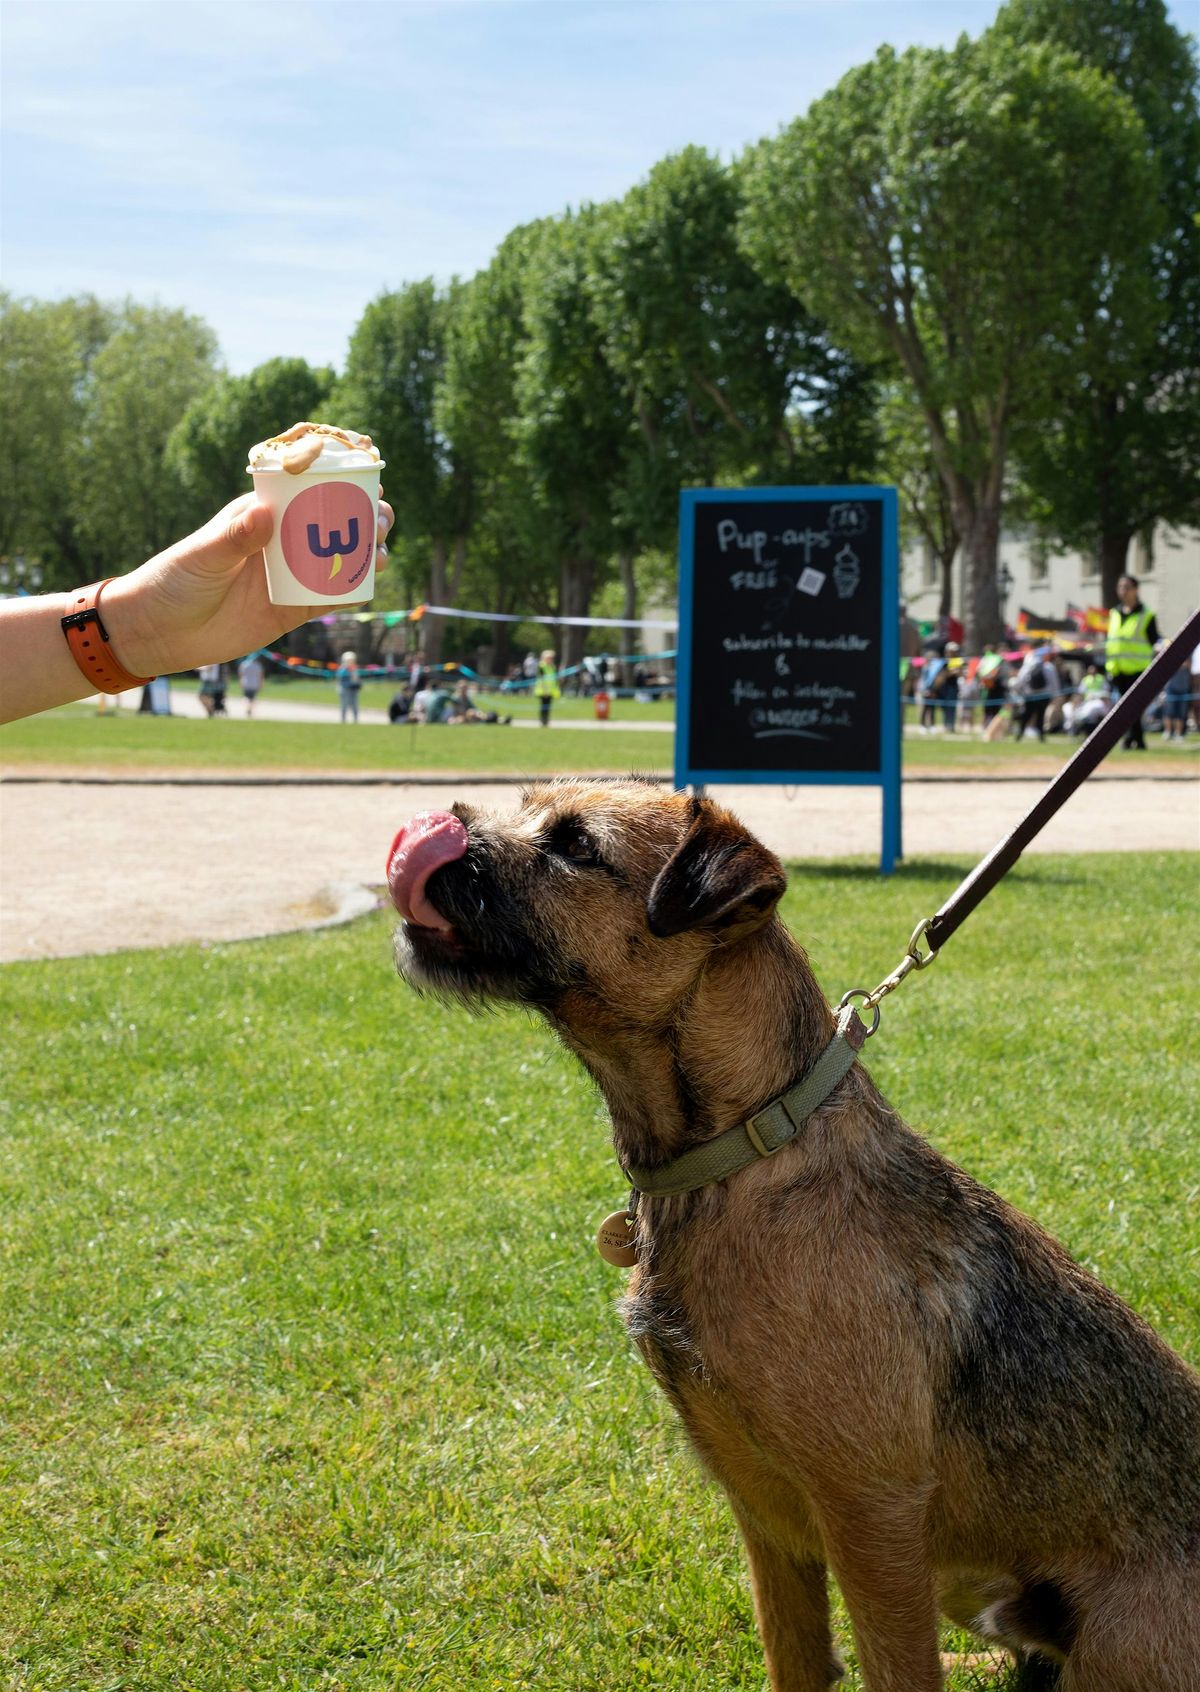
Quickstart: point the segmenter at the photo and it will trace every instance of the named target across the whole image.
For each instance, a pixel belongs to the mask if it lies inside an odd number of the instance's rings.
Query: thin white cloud
[[[421,0],[351,7],[304,0],[182,0],[11,0],[5,7],[0,167],[5,211],[4,282],[14,291],[54,296],[81,291],[159,299],[201,314],[216,328],[231,368],[242,369],[281,352],[339,364],[362,307],[384,287],[423,275],[472,274],[516,223],[622,193],[663,155],[694,141],[726,157],[794,115],[883,40],[944,42],[990,21],[995,0],[531,0]]]

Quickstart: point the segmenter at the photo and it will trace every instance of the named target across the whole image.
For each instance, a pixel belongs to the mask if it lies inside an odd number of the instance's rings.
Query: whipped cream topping
[[[300,422],[275,437],[257,444],[250,449],[248,468],[250,472],[281,471],[298,474],[308,471],[335,472],[347,469],[372,467],[382,464],[379,451],[369,436],[332,425]]]

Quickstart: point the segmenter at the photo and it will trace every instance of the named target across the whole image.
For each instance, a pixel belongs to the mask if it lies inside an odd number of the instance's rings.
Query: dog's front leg
[[[776,1547],[741,1509],[735,1508],[748,1556],[756,1611],[772,1692],[825,1692],[841,1678],[843,1669],[832,1648],[826,1568],[820,1560],[801,1560]]]
[[[832,1507],[828,1500],[817,1501],[817,1513],[831,1568],[849,1610],[866,1692],[939,1692],[942,1682],[938,1643],[938,1620],[932,1563],[926,1545],[924,1493],[909,1495],[865,1493],[856,1498],[840,1497]]]

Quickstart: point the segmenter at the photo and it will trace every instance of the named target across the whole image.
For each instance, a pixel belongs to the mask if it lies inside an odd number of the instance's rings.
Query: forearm
[[[64,636],[60,620],[69,612],[71,595],[61,593],[0,600],[0,723],[5,723],[95,694],[96,688],[80,671]],[[125,617],[120,596],[106,592],[101,609],[115,655],[121,659],[120,627]]]
[[[98,610],[108,637],[109,656],[134,677],[175,674],[205,664],[229,662],[271,643],[315,613],[315,607],[273,604],[269,597],[262,549],[272,532],[272,512],[249,494],[230,503],[202,528],[125,575],[107,581]],[[95,681],[80,671],[60,625],[70,608],[66,594],[0,601],[0,723],[39,712],[94,694]],[[378,534],[380,552],[394,513],[381,501]]]

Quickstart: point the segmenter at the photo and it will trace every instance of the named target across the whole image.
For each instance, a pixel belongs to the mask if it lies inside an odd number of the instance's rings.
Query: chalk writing
[[[774,569],[755,571],[739,570],[731,573],[730,584],[733,589],[770,590],[777,586],[777,578]]]
[[[858,502],[834,503],[829,510],[829,527],[831,532],[839,536],[858,536],[866,533],[868,525],[867,511],[864,505]]]
[[[769,538],[764,530],[754,530],[743,532],[736,521],[732,519],[724,519],[717,524],[717,538],[720,551],[724,554],[731,547],[744,551],[750,550],[757,565],[763,563],[762,550]]]
[[[807,528],[803,530],[785,529],[779,537],[779,543],[784,547],[803,547],[805,565],[810,563],[814,548],[829,548],[830,538],[828,531]]]
[[[691,563],[693,588],[689,631],[695,681],[687,698],[688,765],[696,770],[865,771],[879,768],[882,519],[878,501],[750,498],[724,501],[716,497],[695,502]]]

